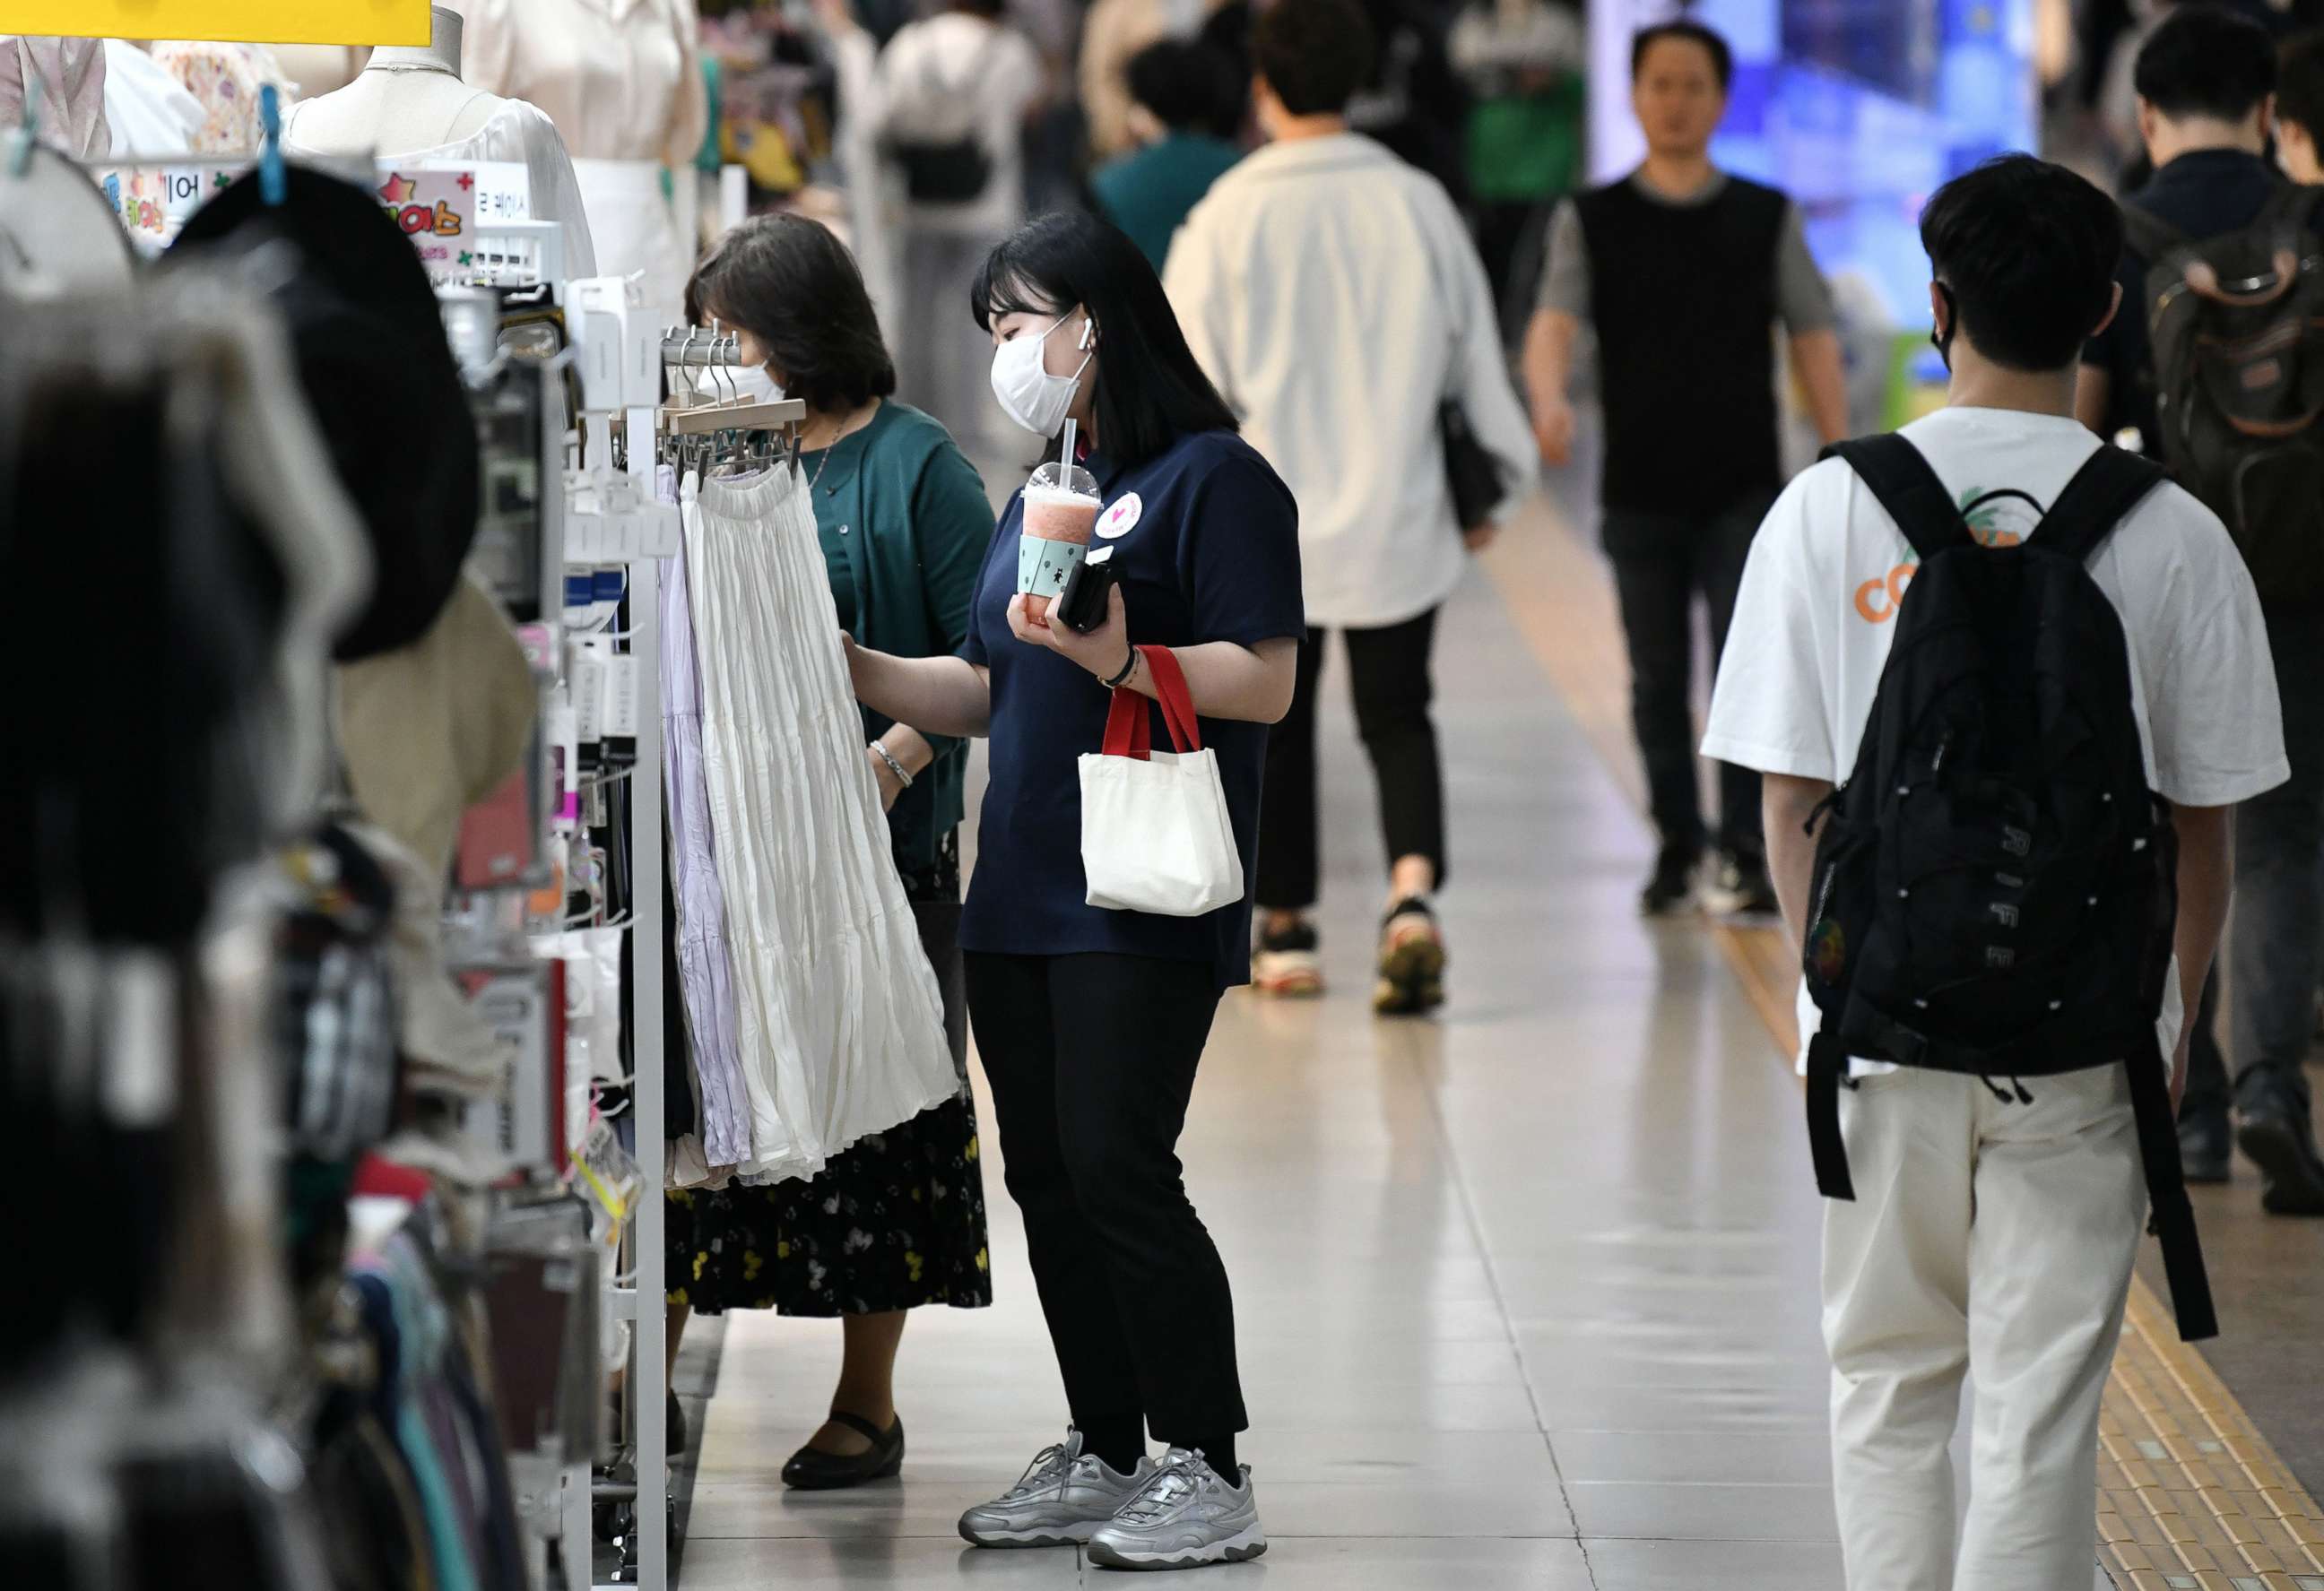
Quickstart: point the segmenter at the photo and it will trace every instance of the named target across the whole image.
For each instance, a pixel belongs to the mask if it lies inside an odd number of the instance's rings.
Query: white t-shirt
[[[1835,459],[1797,476],[1769,513],[1749,557],[1717,682],[1703,755],[1766,772],[1836,783],[1850,776],[1894,633],[1896,607],[1918,562],[1904,536],[1849,466]],[[2257,796],[2289,778],[2275,677],[2256,592],[2220,520],[2181,488],[2167,483],[2144,499],[2092,557],[2090,573],[2123,621],[2150,786],[2179,806],[2221,807]],[[2042,513],[2099,445],[2075,419],[2002,409],[1950,407],[1904,428],[1988,545],[2011,545],[2031,535]],[[2161,1025],[2166,1056],[2173,1052],[2183,1016],[2176,976],[2169,979]],[[1799,1001],[1803,1053],[1819,1017],[1803,988]],[[1858,1059],[1858,1071],[1888,1069]]]

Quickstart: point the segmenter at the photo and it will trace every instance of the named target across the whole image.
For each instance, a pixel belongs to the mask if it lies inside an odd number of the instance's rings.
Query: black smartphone
[[[1073,570],[1055,606],[1052,617],[1079,633],[1089,633],[1103,625],[1109,612],[1109,595],[1119,579],[1112,559],[1117,548],[1108,546],[1093,549]]]

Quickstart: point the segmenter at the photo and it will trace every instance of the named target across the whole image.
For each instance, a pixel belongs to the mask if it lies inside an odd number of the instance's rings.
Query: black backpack
[[[2247,227],[2199,242],[2134,203],[2123,208],[2131,252],[2148,263],[2144,299],[2161,446],[2176,479],[2222,518],[2246,561],[2261,595],[2270,601],[2305,605],[2324,599],[2324,248],[2310,220],[2319,200],[2315,191],[2284,182]]]
[[[1850,778],[1821,806],[1803,964],[1821,1022],[1809,1052],[1808,1123],[1819,1188],[1828,1198],[1853,1199],[1837,1105],[1850,1055],[1975,1076],[2004,1096],[2031,1100],[2023,1080],[2126,1063],[2149,1190],[2183,1338],[2217,1334],[2154,1026],[2163,1001],[2176,914],[2176,841],[2167,806],[2148,788],[2122,621],[2085,566],[2116,524],[2164,477],[2153,462],[2103,446],[2061,492],[2031,538],[2015,547],[1979,546],[1951,494],[1908,440],[1890,435],[1833,447],[1871,490],[1919,555]]]

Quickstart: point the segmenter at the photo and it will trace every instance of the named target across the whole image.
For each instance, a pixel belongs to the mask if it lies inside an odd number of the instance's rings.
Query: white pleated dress
[[[761,1181],[810,1177],[856,1139],[890,1128],[954,1095],[958,1085],[944,1029],[940,995],[899,875],[845,665],[812,510],[798,473],[786,465],[747,481],[688,478],[682,491],[690,602],[700,678],[703,759],[719,878],[724,893],[742,1070],[752,1108],[752,1162],[740,1171]]]

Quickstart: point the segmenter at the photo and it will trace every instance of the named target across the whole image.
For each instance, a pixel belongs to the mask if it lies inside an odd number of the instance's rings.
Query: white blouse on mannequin
[[[466,78],[478,86],[540,106],[556,124],[575,159],[576,175],[598,242],[600,271],[609,275],[640,275],[646,301],[674,319],[694,256],[662,188],[661,167],[688,170],[707,130],[707,98],[697,47],[698,23],[693,0],[459,0],[466,18]]]
[[[707,102],[699,59],[697,18],[693,0],[456,0],[466,20],[463,77],[475,87],[535,104],[549,115],[576,160],[640,161],[683,169],[693,161],[706,131]]]
[[[355,81],[332,93],[299,103],[284,124],[283,145],[293,156],[378,158],[439,162],[520,161],[529,170],[530,218],[563,224],[566,275],[569,280],[595,276],[598,270],[591,227],[566,146],[550,117],[521,99],[503,97],[464,72],[464,26],[458,14],[442,5],[430,5],[430,40],[425,47],[379,47]]]

